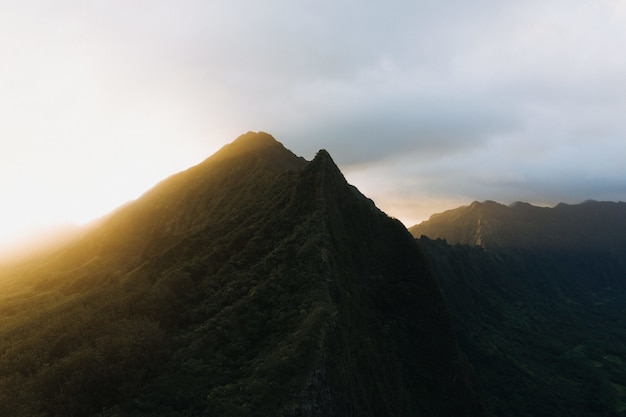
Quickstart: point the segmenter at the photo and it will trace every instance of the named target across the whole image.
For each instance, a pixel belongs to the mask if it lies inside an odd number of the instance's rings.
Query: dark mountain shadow
[[[294,155],[265,133],[247,133],[200,164],[163,181],[147,193],[101,220],[89,233],[54,254],[37,260],[11,278],[21,286],[2,292],[0,303],[0,415],[25,416],[345,416],[486,415],[486,407],[468,364],[458,348],[449,313],[435,279],[409,233],[348,184],[326,151],[320,151],[311,163]]]
[[[430,234],[435,240],[423,235],[418,242],[433,265],[454,320],[461,347],[468,355],[480,382],[487,392],[494,416],[620,416],[626,409],[626,340],[624,307],[626,264],[623,255],[626,207],[623,203],[588,202],[574,206],[560,205],[552,209],[534,207],[522,202],[509,207],[490,202],[474,204],[431,217],[430,221],[410,229],[414,233]]]

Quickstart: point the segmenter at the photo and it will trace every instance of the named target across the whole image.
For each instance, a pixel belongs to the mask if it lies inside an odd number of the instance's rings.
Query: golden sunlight
[[[100,146],[97,152],[68,142],[62,152],[44,145],[36,152],[20,149],[22,155],[18,161],[8,161],[0,156],[0,189],[3,195],[2,209],[0,219],[0,258],[16,252],[22,252],[26,248],[46,245],[58,236],[62,236],[82,225],[106,214],[128,201],[138,197],[162,179],[199,162],[208,151],[190,148],[181,149],[173,143],[150,147],[143,141],[124,147]]]

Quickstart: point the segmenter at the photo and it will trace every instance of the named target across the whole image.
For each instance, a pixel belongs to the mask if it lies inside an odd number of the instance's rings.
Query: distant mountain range
[[[606,248],[626,246],[626,203],[587,201],[577,205],[559,204],[553,208],[537,207],[526,203],[518,202],[508,206],[491,201],[477,202],[438,214],[433,215],[427,220],[408,229],[416,237],[424,235],[433,239],[442,238],[452,245],[457,243],[480,246],[486,248],[503,247],[534,248]]]
[[[430,265],[408,231],[348,184],[328,153],[322,149],[310,163],[292,153],[268,134],[248,132],[200,164],[168,178],[136,200],[111,213],[75,239],[26,262],[0,270],[0,415],[18,417],[73,416],[489,416],[485,397],[463,352],[459,349],[451,316]]]
[[[553,208],[543,208],[520,202],[509,206],[487,201],[433,215],[429,220],[410,228],[432,265],[453,316],[462,349],[467,353],[486,392],[495,416],[626,416],[626,316],[624,312],[626,291],[626,203],[588,201],[577,205],[560,204]]]

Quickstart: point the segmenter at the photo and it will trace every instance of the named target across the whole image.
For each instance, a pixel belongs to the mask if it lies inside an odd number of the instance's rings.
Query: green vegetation
[[[248,133],[196,167],[172,177],[96,225],[81,240],[20,267],[4,270],[0,299],[0,415],[20,417],[85,416],[345,416],[486,415],[484,403],[463,355],[459,352],[449,315],[436,282],[413,240],[400,223],[388,218],[345,181],[325,150],[307,165],[267,135]]]
[[[621,258],[610,250],[588,249],[571,250],[484,248],[458,245],[450,246],[442,240],[433,240],[423,237],[418,241],[432,262],[455,322],[460,344],[468,356],[482,385],[487,393],[495,416],[626,416],[626,320],[623,303],[625,266]]]
[[[429,220],[409,228],[410,232],[417,238],[424,235],[432,239],[442,238],[452,245],[457,243],[480,246],[484,248],[512,248],[562,250],[599,249],[621,252],[626,246],[626,202],[606,202],[588,201],[575,205],[560,204],[552,208],[538,207],[520,202],[507,206],[491,201],[486,201],[481,203],[477,202],[438,214],[433,215]]]

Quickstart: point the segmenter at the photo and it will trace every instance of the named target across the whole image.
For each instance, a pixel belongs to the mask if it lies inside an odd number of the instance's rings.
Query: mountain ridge
[[[258,159],[264,156],[271,156],[272,162],[283,165],[283,168],[296,170],[302,168],[302,163],[307,161],[301,157],[291,158],[291,155],[295,156],[291,151],[286,148],[270,134],[261,131],[257,132],[250,131],[239,136],[232,142],[225,145],[204,161],[221,160],[233,158],[239,158],[248,153],[254,153]]]
[[[551,208],[533,206],[527,203],[517,202],[508,206],[491,201],[478,202],[441,213],[410,229],[432,263],[455,323],[461,347],[467,353],[486,392],[494,414],[502,417],[541,416],[622,416],[626,408],[626,352],[624,348],[624,298],[626,269],[623,256],[626,245],[626,203],[587,201],[580,204],[559,204]]]
[[[551,208],[534,206],[527,203],[517,202],[508,206],[491,201],[480,202],[476,201],[467,206],[463,206],[432,215],[428,220],[408,228],[413,236],[419,238],[422,234],[432,239],[442,238],[453,244],[458,243],[486,247],[537,247],[565,248],[600,247],[605,248],[626,245],[626,202],[601,202],[588,200],[582,203],[573,205],[561,203]]]
[[[241,143],[163,182],[98,224],[86,237],[20,276],[23,288],[0,294],[0,414],[19,416],[183,416],[187,415],[262,416],[342,416],[487,415],[486,406],[470,367],[458,347],[450,316],[434,276],[409,233],[397,220],[390,219],[348,182],[324,149],[308,164],[262,134],[263,144],[251,153],[244,144],[255,137],[249,133]]]
[[[328,245],[335,248],[327,254],[335,277],[331,291],[340,321],[339,329],[346,333],[362,331],[370,344],[384,344],[385,338],[378,328],[369,324],[384,318],[391,331],[398,325],[394,323],[401,317],[419,317],[419,322],[399,331],[404,343],[388,350],[401,349],[412,356],[429,357],[428,364],[417,359],[420,369],[430,369],[426,384],[440,387],[450,397],[429,404],[419,397],[433,396],[427,389],[415,387],[421,394],[404,405],[396,404],[382,408],[370,402],[372,398],[378,396],[377,392],[388,392],[383,396],[390,396],[395,390],[407,389],[398,382],[388,378],[385,389],[375,384],[356,397],[351,393],[346,404],[361,402],[374,409],[374,415],[413,415],[420,410],[428,410],[427,414],[435,415],[456,414],[461,408],[468,414],[485,412],[476,393],[470,394],[463,405],[457,404],[454,398],[463,392],[462,384],[454,388],[455,378],[461,378],[467,385],[472,378],[462,353],[455,349],[447,350],[457,344],[452,323],[435,279],[428,278],[431,274],[426,261],[420,254],[411,236],[399,221],[388,217],[354,187],[349,184],[326,150],[320,150],[303,174],[315,173],[314,178],[304,180],[315,183],[316,195],[315,200],[325,219],[324,230],[329,239]],[[410,361],[401,365],[393,357],[387,357],[387,363],[378,363],[378,367],[372,368],[360,344],[340,336],[330,349],[340,358],[336,365],[330,367],[332,378],[342,382],[337,386],[358,386],[359,382],[351,381],[350,375],[333,374],[332,369],[342,368],[342,360],[346,363],[357,362],[372,375],[380,374],[380,368],[389,367],[402,374],[405,367],[412,369],[414,365]],[[347,406],[341,415],[351,415],[355,410]],[[416,331],[423,336],[412,340]],[[371,311],[379,311],[380,316],[374,316]],[[350,256],[337,256],[344,252]],[[355,317],[354,310],[361,311]]]
[[[302,169],[307,162],[289,151],[269,134],[248,132],[198,164],[174,174],[159,182],[138,198],[119,207],[86,227],[86,231],[77,239],[55,251],[53,255],[45,257],[46,264],[51,262],[65,265],[65,268],[75,268],[74,259],[81,258],[86,253],[92,253],[98,258],[124,258],[131,264],[138,264],[149,257],[157,255],[187,233],[200,230],[209,223],[224,220],[211,217],[213,213],[221,210],[220,204],[230,204],[237,199],[230,199],[226,191],[229,187],[233,193],[246,194],[248,186],[245,181],[247,171],[259,172],[260,178],[256,186],[263,186],[285,171]],[[98,231],[103,228],[108,229],[107,235],[103,240]],[[257,144],[256,137],[261,139]],[[127,256],[133,254],[133,259]]]

